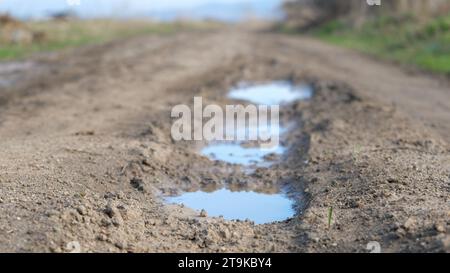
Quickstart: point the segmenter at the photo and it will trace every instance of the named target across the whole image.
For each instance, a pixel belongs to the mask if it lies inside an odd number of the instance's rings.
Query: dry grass
[[[121,39],[133,36],[147,34],[162,35],[166,35],[174,33],[178,31],[195,30],[199,30],[217,26],[213,23],[205,22],[186,22],[158,23],[147,21],[125,21],[103,20],[72,20],[68,21],[47,21],[25,22],[21,24],[23,28],[33,33],[41,33],[44,37],[36,41],[24,43],[0,43],[0,60],[22,58],[34,53],[39,52],[51,51],[80,46],[107,42],[116,39]]]

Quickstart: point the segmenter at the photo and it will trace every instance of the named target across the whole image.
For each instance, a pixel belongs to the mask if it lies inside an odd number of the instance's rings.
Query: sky
[[[178,16],[207,17],[211,17],[219,19],[236,19],[245,13],[252,13],[252,15],[260,17],[268,17],[276,15],[275,10],[282,0],[0,0],[0,13],[7,12],[15,16],[23,18],[42,18],[53,12],[68,10],[72,10],[82,17],[101,17],[116,16],[120,17],[143,16],[150,16],[162,19],[171,19]],[[75,3],[79,1],[80,5],[70,5],[70,3]]]

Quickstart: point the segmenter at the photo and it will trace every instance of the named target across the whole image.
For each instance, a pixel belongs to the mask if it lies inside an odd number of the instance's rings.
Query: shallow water
[[[202,149],[201,153],[215,160],[223,161],[229,163],[234,164],[249,165],[261,163],[263,162],[265,157],[271,154],[275,154],[279,155],[284,154],[285,148],[279,145],[271,149],[263,149],[259,147],[243,147],[242,145],[233,143],[219,143],[210,145]]]
[[[202,154],[212,159],[222,161],[233,164],[239,164],[247,166],[254,164],[260,166],[265,161],[265,157],[272,154],[279,155],[284,154],[285,148],[280,145],[275,145],[272,147],[266,148],[262,148],[259,144],[255,144],[254,147],[248,146],[244,146],[242,141],[223,141],[210,144],[201,150]],[[278,125],[276,128],[269,126],[264,128],[257,126],[253,126],[249,127],[245,126],[241,128],[240,127],[236,128],[235,137],[238,139],[246,139],[246,137],[254,133],[257,135],[267,135],[271,136],[275,134],[282,134],[286,132],[286,128]]]
[[[17,72],[25,70],[32,68],[34,64],[31,62],[0,62],[0,74],[4,74]]]
[[[307,85],[294,85],[288,81],[277,81],[266,84],[252,85],[245,83],[239,84],[237,88],[231,89],[228,98],[243,100],[261,105],[276,105],[288,103],[300,100],[309,99],[312,95],[312,88]],[[250,165],[264,163],[265,157],[273,153],[279,155],[283,154],[286,149],[280,145],[274,146],[271,150],[258,147],[243,147],[241,142],[235,141],[233,142],[213,143],[202,149],[201,154],[209,157],[214,160],[218,160],[234,164]],[[248,136],[252,132],[257,132],[257,135],[266,134],[270,136],[281,135],[287,131],[286,128],[277,124],[276,126],[262,128],[258,126],[254,126],[250,127],[246,126],[236,128],[236,137]]]
[[[19,79],[20,81],[21,73],[24,71],[32,68],[35,65],[31,62],[0,62],[0,88],[5,88],[13,86]]]
[[[261,224],[285,220],[295,215],[294,202],[282,193],[272,194],[267,194],[249,191],[231,191],[227,189],[221,189],[211,193],[201,191],[185,193],[180,196],[167,198],[167,202],[181,204],[196,210],[205,210],[209,216],[222,216],[228,220],[244,220],[249,219],[257,224]],[[244,146],[245,141],[235,141],[211,143],[201,150],[201,154],[212,159],[234,164],[239,164],[246,167],[247,171],[252,172],[254,167],[269,167],[274,163],[266,159],[268,155],[282,155],[287,149],[279,144],[271,149],[265,149],[257,146]],[[242,100],[261,105],[281,105],[299,100],[309,99],[312,95],[312,87],[305,85],[294,86],[288,81],[278,81],[267,84],[259,85],[242,84],[230,91],[229,98]],[[286,132],[288,128],[278,125],[263,128],[258,126],[244,126],[236,130],[237,139],[243,135],[248,136],[249,132],[266,133],[279,136]]]
[[[255,224],[263,224],[272,222],[281,221],[291,218],[295,215],[294,205],[293,201],[282,194],[265,194],[261,193],[240,191],[236,193],[226,189],[222,189],[211,193],[201,192],[184,193],[182,196],[166,198],[168,203],[183,204],[188,207],[199,211],[203,209],[207,212],[208,216],[217,217],[222,216],[227,220],[244,220],[248,219],[255,222]]]
[[[236,88],[232,89],[229,94],[229,98],[248,101],[249,102],[262,105],[277,105],[289,103],[298,100],[303,100],[311,98],[312,94],[312,88],[307,85],[294,85],[288,81],[277,81],[266,84],[256,85],[241,84]]]

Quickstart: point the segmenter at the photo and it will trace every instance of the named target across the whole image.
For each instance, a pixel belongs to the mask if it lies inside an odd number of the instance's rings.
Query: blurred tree
[[[369,6],[366,0],[285,0],[284,7],[288,21],[293,21],[305,27],[344,16],[352,20],[357,25],[363,22],[367,17],[374,16],[381,14],[410,14],[420,18],[425,18],[439,14],[448,14],[450,11],[450,0],[382,0],[382,5],[378,7]]]

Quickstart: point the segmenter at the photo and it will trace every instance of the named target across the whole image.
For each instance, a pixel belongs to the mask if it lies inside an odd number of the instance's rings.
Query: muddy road
[[[0,71],[3,78],[7,78],[0,87],[0,252],[69,252],[73,250],[87,252],[366,252],[370,241],[380,242],[382,252],[450,252],[450,86],[448,81],[375,60],[352,51],[336,48],[308,38],[278,35],[261,30],[222,29],[215,31],[182,32],[173,35],[140,37],[71,51],[32,57],[24,69]],[[281,80],[310,85],[315,91],[311,99],[293,102],[282,107],[280,116],[293,125],[282,141],[287,150],[268,168],[260,167],[250,173],[241,166],[213,160],[197,152],[204,143],[174,142],[170,134],[172,122],[170,115],[172,107],[179,104],[192,105],[194,96],[201,96],[205,103],[226,104],[231,102],[226,93],[240,82],[262,83]],[[231,221],[218,217],[211,217],[182,205],[167,204],[163,198],[194,190],[214,191],[223,188],[272,193],[283,189],[294,203],[295,215],[286,220],[259,225],[250,220]]]

